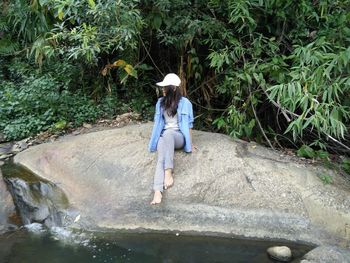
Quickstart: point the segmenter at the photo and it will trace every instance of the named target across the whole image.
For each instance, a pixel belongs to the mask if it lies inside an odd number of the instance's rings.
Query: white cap
[[[175,74],[173,73],[168,73],[164,78],[162,82],[159,82],[155,84],[162,87],[171,85],[176,86],[180,86],[181,82],[180,78]]]

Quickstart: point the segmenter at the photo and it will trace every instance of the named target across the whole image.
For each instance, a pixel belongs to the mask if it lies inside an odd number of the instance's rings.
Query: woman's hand
[[[191,144],[192,152],[196,151],[199,149],[192,143]],[[192,142],[192,128],[189,129],[190,134],[190,138],[191,142]]]
[[[198,150],[197,145],[196,147],[193,143],[192,146],[192,152],[194,152]]]

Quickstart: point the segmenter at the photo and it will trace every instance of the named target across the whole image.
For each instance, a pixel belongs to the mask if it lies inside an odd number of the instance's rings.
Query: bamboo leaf
[[[94,1],[95,0],[88,0],[89,6],[93,9],[94,9],[96,5]]]
[[[128,64],[123,60],[120,59],[116,61],[112,64],[117,67],[123,68]]]
[[[311,124],[314,118],[314,116],[310,116],[303,125],[302,128],[304,130],[306,128],[310,125],[310,122]]]
[[[309,146],[307,145],[302,145],[302,147],[297,151],[297,155],[300,157],[310,158],[314,158],[316,155],[315,151]]]
[[[61,9],[59,9],[58,12],[58,16],[59,20],[63,20],[64,14],[63,10]]]
[[[127,64],[124,68],[124,69],[127,73],[127,74],[136,78],[137,78],[137,71],[131,66],[133,65]]]

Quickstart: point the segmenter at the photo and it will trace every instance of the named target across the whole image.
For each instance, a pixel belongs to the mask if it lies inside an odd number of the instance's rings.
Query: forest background
[[[0,133],[8,140],[18,140],[47,130],[57,132],[102,118],[112,118],[118,114],[129,111],[139,112],[144,119],[152,119],[155,103],[159,92],[155,85],[167,73],[176,72],[182,79],[182,91],[193,103],[196,116],[195,128],[209,131],[220,132],[249,141],[253,140],[273,148],[294,148],[299,156],[329,160],[331,153],[341,157],[340,164],[344,171],[350,172],[350,135],[350,0],[191,0],[2,0],[0,24]]]

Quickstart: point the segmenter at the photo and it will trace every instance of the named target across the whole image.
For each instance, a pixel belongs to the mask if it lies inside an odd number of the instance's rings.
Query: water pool
[[[53,230],[43,230],[34,232],[23,229],[0,236],[0,263],[77,263],[110,262],[138,262],[142,263],[153,262],[232,262],[247,262],[254,263],[275,262],[266,255],[266,249],[271,246],[280,245],[287,245],[292,249],[293,257],[293,262],[299,262],[301,257],[313,247],[298,244],[264,241],[240,240],[228,238],[210,237],[182,235],[178,233],[170,234],[144,233],[75,233],[60,228]]]

